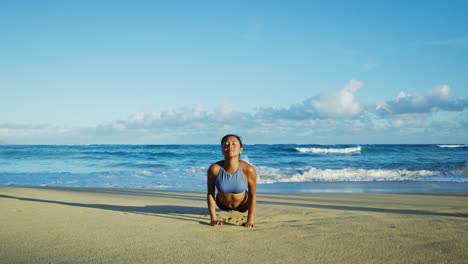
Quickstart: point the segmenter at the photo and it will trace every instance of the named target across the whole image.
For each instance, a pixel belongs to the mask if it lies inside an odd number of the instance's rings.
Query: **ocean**
[[[321,145],[274,144],[270,145],[244,145],[244,153],[241,158],[254,165],[258,175],[258,191],[279,193],[324,192],[346,193],[351,192],[468,192],[468,145]],[[92,187],[194,191],[206,192],[206,172],[210,164],[222,159],[220,145],[0,145],[0,186]]]

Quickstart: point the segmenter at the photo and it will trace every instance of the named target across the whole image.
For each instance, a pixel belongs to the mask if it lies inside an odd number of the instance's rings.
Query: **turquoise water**
[[[243,158],[256,166],[258,177],[258,190],[265,192],[406,192],[447,191],[468,192],[468,145],[304,145],[283,144],[279,145],[245,145]],[[55,186],[78,187],[97,187],[205,191],[206,187],[206,170],[211,163],[222,159],[220,145],[73,145],[69,146],[55,145],[0,145],[0,186]]]

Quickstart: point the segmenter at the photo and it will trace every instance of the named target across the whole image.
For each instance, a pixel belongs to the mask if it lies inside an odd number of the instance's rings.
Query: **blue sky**
[[[468,2],[463,1],[0,1],[0,144],[157,144],[216,143],[225,133],[238,133],[249,143],[365,144],[370,143],[468,143],[468,15]]]

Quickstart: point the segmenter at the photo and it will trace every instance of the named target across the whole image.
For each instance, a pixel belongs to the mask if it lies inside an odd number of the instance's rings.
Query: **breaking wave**
[[[438,147],[443,148],[461,148],[468,147],[468,145],[464,144],[452,144],[448,145],[437,145]]]
[[[358,169],[354,168],[332,169],[321,169],[312,167],[299,169],[280,169],[268,167],[258,167],[258,182],[266,184],[275,183],[293,182],[336,181],[417,181],[432,181],[449,180],[459,182],[463,182],[468,181],[468,176],[464,170],[454,170],[446,172],[427,170],[390,169]]]
[[[328,153],[340,153],[344,154],[351,153],[360,153],[361,151],[361,146],[356,146],[358,147],[337,148],[307,148],[299,147],[294,149],[298,151],[298,152],[305,153],[325,154]]]

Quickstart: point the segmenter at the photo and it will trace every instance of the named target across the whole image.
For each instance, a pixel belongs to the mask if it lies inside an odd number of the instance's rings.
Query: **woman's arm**
[[[212,164],[208,170],[207,175],[207,202],[210,215],[211,223],[212,226],[215,226],[222,225],[222,221],[218,221],[217,219],[216,212],[215,189],[215,182],[216,176],[220,169],[218,165],[216,164]]]
[[[248,227],[253,227],[255,210],[256,210],[256,184],[257,176],[255,168],[253,166],[249,165],[246,169],[247,169],[245,174],[247,179],[249,192],[249,206],[247,222],[243,224],[243,226]]]

